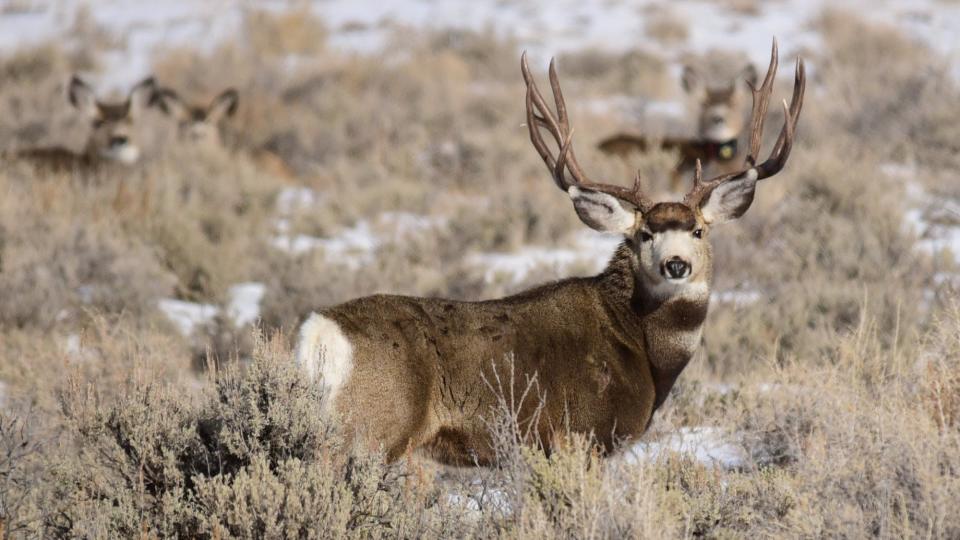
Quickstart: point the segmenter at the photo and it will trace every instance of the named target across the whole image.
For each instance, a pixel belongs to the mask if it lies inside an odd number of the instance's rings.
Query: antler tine
[[[783,102],[785,119],[784,125],[768,160],[756,167],[758,172],[758,180],[770,177],[780,171],[788,159],[792,146],[796,126],[802,108],[805,91],[805,67],[802,59],[798,58],[795,69],[795,83],[790,104],[788,108],[786,101]]]
[[[532,89],[528,87],[526,95],[526,118],[529,129],[530,139],[535,149],[544,161],[554,178],[560,188],[566,190],[569,186],[564,185],[566,180],[561,176],[559,179],[555,173],[556,167],[556,163],[547,146],[539,132],[538,119],[535,115],[533,104],[533,93]]]
[[[569,122],[565,102],[559,82],[556,69],[556,63],[555,58],[551,58],[548,70],[551,89],[555,99],[557,111],[560,127],[564,130],[569,130]]]
[[[563,163],[555,160],[540,133],[540,125],[546,127],[554,137],[558,145],[563,145],[563,140],[560,135],[559,127],[556,121],[552,119],[552,114],[547,107],[530,71],[525,50],[521,57],[521,71],[527,87],[526,102],[526,115],[530,139],[536,150],[550,170],[556,184],[565,191],[572,185],[565,179]],[[540,114],[535,113],[535,108]]]
[[[540,125],[545,126],[554,138],[558,146],[563,144],[564,137],[563,132],[565,131],[558,122],[551,111],[541,93],[530,70],[526,57],[525,50],[521,58],[521,66],[524,79],[530,93],[533,103],[536,107],[536,111],[533,115]]]
[[[802,59],[798,58],[795,70],[795,82],[790,106],[784,100],[784,124],[769,157],[761,164],[757,164],[761,148],[763,128],[778,64],[778,51],[775,37],[771,52],[771,59],[768,71],[759,89],[751,87],[753,95],[753,105],[750,124],[751,128],[749,153],[741,170],[719,176],[705,182],[697,178],[702,174],[698,171],[692,188],[683,201],[690,206],[698,206],[718,186],[749,173],[753,171],[756,180],[767,178],[779,172],[785,164],[792,148],[796,126],[802,107],[805,90],[805,68]]]
[[[762,141],[762,134],[773,86],[778,68],[778,47],[776,38],[774,37],[771,50],[771,58],[766,75],[759,89],[755,88],[751,85],[753,105],[751,113],[751,128],[750,151],[746,160],[750,166],[754,165],[759,157]]]
[[[538,88],[530,70],[525,51],[521,57],[521,69],[524,80],[527,86],[526,109],[527,122],[531,141],[550,171],[556,184],[566,192],[573,185],[592,190],[606,193],[625,201],[645,211],[652,207],[652,201],[643,193],[639,172],[636,177],[632,188],[593,182],[584,172],[577,161],[572,144],[573,129],[569,125],[569,117],[557,74],[555,61],[551,60],[549,71],[549,78],[557,112],[555,117]],[[560,148],[558,155],[555,159],[539,131],[541,127],[547,128]],[[568,181],[565,174],[566,170],[570,172],[573,181]]]
[[[567,133],[562,145],[561,157],[557,161],[566,165],[574,179],[580,185],[595,184],[587,176],[579,165],[572,144],[572,139],[573,131],[569,126],[569,120],[565,103],[557,74],[555,58],[551,58],[548,71],[550,83],[556,106],[559,126],[562,131]]]

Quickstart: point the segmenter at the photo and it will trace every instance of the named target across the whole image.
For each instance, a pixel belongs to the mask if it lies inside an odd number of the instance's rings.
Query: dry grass
[[[686,42],[689,36],[689,31],[686,20],[681,16],[667,8],[660,6],[653,6],[645,12],[645,24],[644,31],[647,36],[666,46],[672,46],[681,45]]]
[[[522,283],[486,283],[470,254],[560,243],[581,226],[528,144],[515,44],[486,32],[441,31],[397,40],[387,53],[347,57],[326,47],[324,24],[296,10],[290,14],[249,13],[250,43],[225,44],[204,57],[191,50],[165,51],[155,61],[159,80],[199,99],[234,84],[242,95],[228,150],[203,154],[159,143],[146,164],[121,174],[42,176],[19,164],[0,171],[0,392],[0,536],[365,537],[561,538],[959,536],[960,522],[952,505],[960,498],[960,323],[955,290],[934,287],[934,273],[956,271],[955,263],[916,252],[916,236],[903,228],[905,187],[879,167],[886,162],[919,162],[913,182],[943,197],[956,196],[957,151],[958,89],[937,57],[889,28],[871,26],[844,12],[827,11],[816,25],[828,48],[807,60],[816,68],[793,156],[785,173],[762,185],[750,214],[714,235],[717,289],[754,289],[759,302],[711,306],[704,351],[685,372],[646,439],[653,441],[692,426],[715,426],[745,453],[743,465],[729,471],[671,453],[637,461],[598,458],[589,442],[572,438],[552,457],[517,443],[509,424],[493,424],[502,467],[483,471],[442,469],[416,456],[387,467],[376,453],[348,446],[317,414],[318,389],[304,382],[290,365],[287,337],[263,338],[222,318],[186,338],[155,309],[161,297],[223,305],[230,285],[254,280],[266,284],[260,327],[291,333],[299,319],[316,307],[379,291],[476,299],[515,291]],[[82,140],[84,127],[63,100],[62,84],[71,69],[95,67],[97,52],[115,42],[94,37],[79,57],[48,45],[0,59],[3,148]],[[559,59],[583,165],[600,177],[628,179],[633,165],[602,159],[589,144],[618,122],[611,113],[585,104],[612,93],[661,98],[675,86],[662,59],[637,51],[615,54],[579,50]],[[360,259],[338,256],[332,247],[294,255],[276,247],[279,218],[287,219],[290,234],[331,237],[364,224],[379,234],[380,245]],[[311,187],[318,200],[280,211],[277,199],[291,186]],[[426,216],[434,225],[406,230],[380,218],[385,210]],[[293,179],[264,168],[256,157],[263,148],[274,152],[296,173]],[[641,164],[653,179],[671,156],[653,156]],[[168,121],[153,116],[145,129],[162,133]],[[557,273],[548,268],[529,277],[533,283]],[[281,68],[277,58],[297,57],[296,67]]]

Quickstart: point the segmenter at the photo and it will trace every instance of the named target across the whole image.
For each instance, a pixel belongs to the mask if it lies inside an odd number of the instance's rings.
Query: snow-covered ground
[[[723,291],[716,291],[711,294],[711,302],[716,303],[733,305],[735,307],[744,307],[756,303],[761,300],[762,294],[759,290],[747,288],[736,289]]]
[[[809,23],[826,7],[839,7],[860,13],[866,18],[895,25],[949,58],[960,76],[957,29],[960,25],[960,3],[934,0],[849,0],[841,2],[799,0],[757,1],[755,14],[732,11],[719,2],[682,0],[666,3],[654,0],[608,1],[556,0],[505,1],[501,0],[398,0],[375,2],[368,0],[314,0],[308,3],[329,25],[331,46],[356,51],[374,52],[386,46],[392,29],[401,26],[420,28],[446,28],[491,29],[516,38],[519,48],[544,59],[557,53],[589,47],[614,51],[642,47],[675,62],[684,54],[716,48],[744,50],[755,62],[766,64],[771,35],[777,35],[786,53],[820,47],[819,38]],[[159,49],[186,44],[207,51],[227,38],[243,40],[244,10],[249,7],[282,10],[290,3],[274,0],[254,3],[240,0],[168,0],[148,3],[141,0],[99,0],[93,3],[74,0],[37,1],[0,3],[0,51],[57,37],[69,43],[77,11],[84,10],[96,24],[118,37],[122,45],[110,53],[97,83],[110,88],[127,87],[150,71],[151,58]],[[647,22],[654,8],[673,12],[673,18],[685,21],[689,37],[682,43],[665,47],[647,34]]]
[[[629,463],[658,460],[671,453],[684,454],[705,465],[721,467],[728,470],[741,468],[745,465],[747,457],[746,450],[736,442],[736,438],[716,427],[700,426],[696,427],[682,427],[678,431],[667,434],[654,442],[639,442],[624,453],[624,459]]]
[[[242,283],[232,286],[228,292],[229,300],[226,307],[226,315],[238,328],[246,325],[255,323],[260,315],[260,306],[266,291],[265,284],[254,282]]]
[[[174,324],[183,336],[191,336],[197,328],[212,323],[217,316],[223,311],[226,317],[230,321],[238,328],[255,323],[260,315],[260,305],[266,290],[265,284],[254,282],[235,284],[228,289],[226,306],[222,309],[215,305],[190,302],[171,298],[161,299],[158,303],[158,308]]]
[[[931,255],[947,252],[952,255],[955,261],[960,265],[960,204],[956,200],[935,196],[914,180],[919,172],[915,164],[887,163],[881,165],[881,171],[890,178],[902,183],[906,186],[904,201],[904,228],[920,237],[915,246],[916,250]],[[946,280],[946,276],[942,276],[941,281]]]
[[[158,301],[158,307],[176,326],[182,335],[191,336],[196,328],[212,322],[219,312],[217,306],[210,304],[203,304],[168,298]]]
[[[574,235],[571,248],[553,248],[537,246],[526,246],[515,252],[477,253],[468,257],[467,261],[470,265],[485,269],[484,278],[488,284],[503,280],[513,284],[518,284],[526,281],[530,273],[538,269],[549,268],[562,275],[575,265],[586,265],[591,272],[597,272],[605,266],[621,240],[620,236],[597,233],[591,230],[584,230]]]

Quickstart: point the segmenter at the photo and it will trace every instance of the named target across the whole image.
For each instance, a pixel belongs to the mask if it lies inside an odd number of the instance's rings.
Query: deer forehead
[[[729,104],[735,100],[736,90],[735,86],[731,85],[730,87],[707,89],[706,96],[704,102],[705,105],[720,105]]]
[[[677,202],[667,202],[656,204],[647,212],[643,216],[644,222],[651,233],[657,233],[675,230],[684,231],[693,231],[699,224],[697,217],[693,211],[687,205]]]
[[[103,103],[97,102],[97,108],[99,115],[99,119],[106,122],[118,122],[127,119],[129,116],[130,106],[129,102],[119,103]]]
[[[188,109],[188,116],[190,121],[197,123],[201,123],[206,121],[208,117],[207,108],[200,106],[189,106]]]

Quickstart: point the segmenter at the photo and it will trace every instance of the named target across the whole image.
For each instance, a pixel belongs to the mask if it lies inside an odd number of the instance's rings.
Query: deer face
[[[757,181],[776,175],[784,166],[792,148],[796,126],[802,106],[805,88],[805,70],[802,60],[797,60],[793,94],[789,105],[784,100],[784,124],[767,160],[760,162],[761,135],[778,64],[777,44],[775,39],[771,51],[771,60],[763,84],[753,90],[748,152],[740,169],[704,181],[700,160],[696,162],[693,185],[681,202],[654,202],[644,190],[638,173],[632,188],[590,180],[580,165],[572,148],[572,131],[554,62],[550,65],[549,76],[557,113],[553,113],[538,88],[526,60],[526,53],[521,58],[521,69],[527,88],[526,102],[527,124],[532,144],[552,174],[555,184],[568,193],[580,220],[595,230],[622,234],[631,253],[636,280],[654,295],[663,299],[679,294],[701,297],[708,292],[712,269],[711,251],[706,239],[709,227],[741,217],[753,202]],[[555,156],[541,134],[541,129],[549,130],[560,151]]]
[[[91,130],[86,149],[87,153],[98,158],[125,164],[134,164],[142,154],[136,139],[135,123],[149,103],[155,83],[152,78],[146,79],[135,86],[130,92],[126,100],[120,103],[106,103],[97,100],[91,88],[78,77],[73,77],[70,84],[69,95],[70,103],[89,118],[91,123]]]
[[[698,135],[704,140],[721,143],[736,139],[745,128],[744,109],[749,100],[749,93],[740,79],[754,85],[756,81],[756,72],[751,64],[735,78],[721,85],[707,85],[697,70],[690,66],[685,66],[682,80],[685,91],[698,102],[699,112],[697,120],[698,126]]]
[[[708,201],[703,207],[692,207],[680,202],[659,202],[644,212],[607,193],[572,186],[568,191],[581,221],[597,231],[623,234],[626,245],[632,252],[636,263],[636,278],[647,285],[649,290],[662,297],[705,291],[712,274],[712,253],[708,238],[710,225],[730,220],[742,214],[750,204],[725,204],[729,206],[743,207],[739,214],[727,212],[720,216],[719,197],[712,204]],[[739,197],[752,199],[755,181],[747,181]]]
[[[572,185],[568,190],[578,215],[585,224],[598,231],[621,234],[634,255],[637,279],[647,285],[649,290],[662,297],[706,291],[712,275],[712,252],[708,237],[711,227],[737,219],[745,213],[753,202],[758,178],[756,170],[750,169],[737,177],[714,188],[702,197],[698,196],[679,202],[659,202],[644,210],[610,194]]]
[[[635,231],[627,236],[630,245],[636,255],[640,268],[644,273],[645,281],[656,285],[671,284],[679,286],[687,283],[704,282],[709,274],[709,265],[711,258],[710,246],[706,239],[707,226],[702,217],[681,203],[659,203],[644,214],[640,214]]]
[[[178,133],[180,142],[190,146],[198,148],[218,149],[223,147],[220,135],[220,124],[226,118],[233,116],[238,106],[238,95],[235,89],[229,89],[221,93],[208,105],[195,105],[184,103],[172,89],[161,89],[154,97],[163,112],[177,120],[178,124]]]

